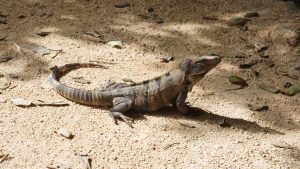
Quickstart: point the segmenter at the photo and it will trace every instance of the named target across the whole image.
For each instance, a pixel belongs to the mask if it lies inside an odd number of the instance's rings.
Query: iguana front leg
[[[178,95],[176,99],[175,105],[172,106],[174,106],[178,109],[179,113],[184,114],[186,114],[188,111],[189,107],[186,103],[185,101],[187,97],[188,93],[188,89],[185,90]]]
[[[133,105],[133,101],[130,99],[126,97],[117,97],[113,99],[113,109],[112,107],[109,113],[110,116],[113,120],[115,124],[118,124],[116,118],[120,118],[128,125],[132,128],[133,126],[131,124],[133,121],[133,119],[126,116],[123,113],[127,112],[132,109]]]

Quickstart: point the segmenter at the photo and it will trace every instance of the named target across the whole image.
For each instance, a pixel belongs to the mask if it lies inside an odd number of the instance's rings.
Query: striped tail
[[[89,63],[76,63],[72,64],[68,64],[61,67],[59,67],[55,66],[51,68],[52,72],[48,77],[48,81],[56,92],[62,96],[72,101],[83,104],[97,106],[107,106],[111,105],[110,101],[106,97],[108,93],[103,91],[103,92],[99,91],[78,89],[64,85],[59,80],[61,77],[72,70],[85,67],[85,68],[98,67],[106,69],[107,67],[101,65]]]

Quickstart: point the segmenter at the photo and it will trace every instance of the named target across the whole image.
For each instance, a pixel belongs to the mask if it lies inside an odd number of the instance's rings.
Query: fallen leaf
[[[300,92],[300,84],[295,84],[297,85],[294,85],[283,90],[282,93],[290,96],[295,95],[295,94]]]
[[[28,107],[32,105],[32,101],[30,100],[25,99],[21,98],[14,98],[16,99],[11,99],[12,103],[17,106],[24,107]]]
[[[114,48],[121,49],[123,47],[123,43],[120,41],[111,41],[106,43]]]
[[[78,83],[85,84],[89,84],[92,82],[89,80],[87,80],[82,77],[73,77],[73,80]]]
[[[228,23],[229,26],[241,25],[245,25],[249,19],[248,18],[240,17],[234,17],[230,19]]]
[[[229,82],[233,84],[236,84],[246,86],[248,85],[246,81],[240,77],[235,75],[232,75],[228,77]]]
[[[6,82],[0,81],[0,91],[3,90],[7,89],[7,87],[8,89],[11,83],[10,82]]]
[[[44,46],[37,46],[39,47],[35,47],[33,50],[33,52],[41,56],[45,55],[50,54],[50,50],[48,49]]]
[[[36,101],[38,102],[33,102],[34,105],[41,106],[53,106],[57,107],[64,106],[69,106],[69,103],[67,103],[61,100],[54,101],[40,100]]]
[[[36,34],[42,37],[44,37],[48,36],[51,32],[40,32],[36,33]]]
[[[131,5],[127,2],[121,2],[119,3],[114,5],[115,7],[120,8],[124,8],[129,6]]]
[[[262,84],[258,84],[258,87],[264,90],[272,93],[276,93],[280,92],[280,90],[273,86],[266,85]]]
[[[0,64],[2,62],[6,62],[12,59],[12,57],[8,56],[0,56]]]
[[[64,137],[68,138],[69,139],[73,139],[74,135],[66,129],[65,128],[61,128],[56,132],[59,134],[63,136]]]
[[[185,127],[192,128],[196,128],[196,126],[192,124],[183,122],[179,122],[180,125]]]

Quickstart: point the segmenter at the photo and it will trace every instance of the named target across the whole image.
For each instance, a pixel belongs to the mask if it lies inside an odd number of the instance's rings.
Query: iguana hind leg
[[[112,107],[109,113],[110,116],[113,120],[115,124],[119,124],[117,122],[117,118],[119,118],[121,119],[128,125],[132,128],[133,126],[131,124],[133,121],[133,119],[124,115],[123,113],[127,112],[132,109],[133,105],[133,101],[130,99],[126,97],[117,97],[113,99],[113,109]]]

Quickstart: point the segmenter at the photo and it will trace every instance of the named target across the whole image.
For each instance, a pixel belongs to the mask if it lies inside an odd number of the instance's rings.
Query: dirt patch
[[[2,1],[0,8],[0,56],[8,56],[12,59],[0,63],[0,81],[10,82],[9,87],[2,91],[0,95],[0,168],[85,168],[89,167],[96,168],[237,168],[300,168],[300,152],[300,93],[290,97],[279,93],[272,93],[261,89],[258,85],[262,84],[272,86],[282,90],[287,83],[299,84],[300,43],[299,38],[300,17],[297,1],[266,0],[244,1],[235,0],[225,1],[210,0],[192,1],[134,1],[122,1],[68,0],[49,1],[39,0],[18,0]],[[114,126],[106,109],[90,107],[67,101],[70,105],[58,107],[39,106],[23,108],[13,105],[9,100],[20,97],[36,101],[40,99],[51,100],[64,99],[49,88],[40,86],[46,81],[51,66],[79,62],[99,61],[107,65],[109,69],[80,69],[69,73],[61,81],[76,88],[90,89],[99,88],[108,80],[120,81],[125,78],[140,81],[160,75],[177,67],[184,59],[212,53],[217,54],[223,58],[221,64],[207,75],[193,90],[189,95],[188,100],[194,108],[188,116],[180,115],[174,109],[163,110],[153,113],[138,112],[130,115],[135,119],[133,130],[123,123]],[[226,81],[229,75],[237,75],[247,81],[248,86],[238,90],[228,90],[233,86]],[[258,102],[268,106],[266,111],[253,111],[247,106]],[[63,128],[75,136],[71,139],[65,138],[56,132]],[[75,83],[73,77],[81,77],[91,82],[88,84]],[[121,49],[108,45],[108,41],[122,41]],[[175,57],[174,61],[162,63],[161,58]],[[256,11],[258,15],[249,14],[249,11]],[[280,143],[287,146],[274,146]]]

